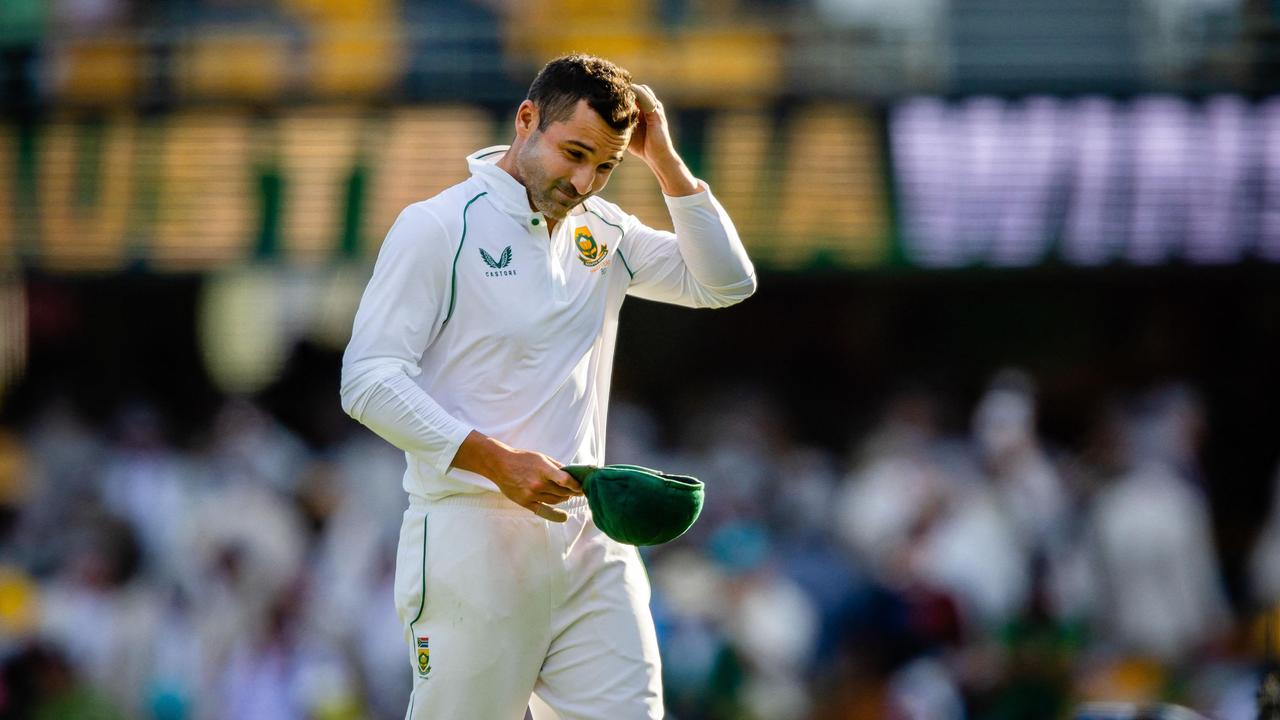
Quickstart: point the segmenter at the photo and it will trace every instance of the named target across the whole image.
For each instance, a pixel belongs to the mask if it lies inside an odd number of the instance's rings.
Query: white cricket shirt
[[[352,337],[343,358],[341,397],[346,412],[407,453],[406,492],[429,499],[498,489],[488,478],[450,466],[460,444],[473,428],[519,449],[540,451],[563,463],[603,464],[607,409],[618,316],[626,294],[693,307],[725,307],[749,297],[756,287],[754,270],[729,217],[704,184],[696,195],[665,198],[676,233],[651,229],[602,198],[592,196],[548,233],[545,217],[530,208],[525,187],[493,163],[505,155],[506,146],[494,146],[469,156],[471,178],[403,211],[387,235],[355,317]]]

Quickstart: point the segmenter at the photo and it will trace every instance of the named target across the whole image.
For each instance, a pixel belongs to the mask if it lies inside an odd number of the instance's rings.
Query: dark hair
[[[635,93],[631,86],[632,78],[628,71],[603,58],[584,54],[574,54],[557,58],[549,62],[537,75],[530,87],[528,97],[539,109],[539,130],[543,130],[552,123],[566,120],[571,117],[579,101],[585,99],[590,107],[614,130],[622,132],[632,127],[638,119]]]

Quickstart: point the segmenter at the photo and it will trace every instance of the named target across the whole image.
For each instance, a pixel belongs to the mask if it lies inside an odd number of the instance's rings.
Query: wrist
[[[511,453],[512,449],[500,441],[477,431],[472,430],[460,446],[454,458],[453,467],[476,473],[492,480],[505,476],[502,470],[505,457]]]

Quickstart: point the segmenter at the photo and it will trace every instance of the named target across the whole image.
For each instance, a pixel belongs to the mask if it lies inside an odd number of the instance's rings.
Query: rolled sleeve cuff
[[[445,441],[445,445],[431,459],[431,466],[440,477],[447,473],[452,467],[453,462],[461,445],[474,428],[465,423],[458,421],[453,426],[442,430]]]
[[[674,210],[708,204],[711,200],[711,191],[709,185],[704,181],[698,178],[697,182],[699,191],[689,195],[681,196],[671,196],[664,193],[663,196],[667,205],[670,210]]]

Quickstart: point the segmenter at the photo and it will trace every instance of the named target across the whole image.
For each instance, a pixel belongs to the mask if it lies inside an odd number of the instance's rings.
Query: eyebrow
[[[588,144],[575,139],[570,139],[565,141],[566,144],[576,145],[589,153],[594,153],[596,152],[595,148]],[[625,153],[620,153],[617,155],[608,159],[620,164],[625,157]]]

